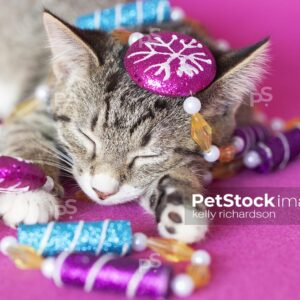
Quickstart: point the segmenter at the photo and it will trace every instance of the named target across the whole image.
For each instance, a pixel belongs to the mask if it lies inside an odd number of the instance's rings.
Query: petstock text
[[[292,188],[256,188],[249,188],[247,189],[235,189],[232,191],[229,189],[209,195],[197,194],[192,194],[192,209],[186,209],[185,214],[185,223],[195,225],[208,222],[216,224],[241,225],[239,224],[252,225],[300,225],[300,189]]]

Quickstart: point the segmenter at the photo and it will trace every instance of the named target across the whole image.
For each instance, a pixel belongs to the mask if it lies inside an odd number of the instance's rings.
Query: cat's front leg
[[[193,212],[205,212],[206,208],[203,206],[192,207],[192,202],[193,194],[198,194],[203,191],[198,178],[187,168],[184,167],[175,169],[160,178],[151,189],[147,192],[146,197],[142,200],[142,204],[147,210],[151,210],[154,214],[156,218],[159,234],[163,237],[179,240],[188,243],[193,243],[203,239],[208,230],[208,221],[204,218],[193,218]]]
[[[51,192],[41,189],[23,193],[0,193],[0,216],[8,226],[14,227],[21,223],[32,224],[41,223],[45,223],[53,219],[59,218],[59,204],[58,199],[63,193],[63,189],[59,182],[59,160],[55,154],[54,143],[51,138],[52,128],[48,126],[52,122],[45,116],[36,116],[1,129],[3,133],[1,140],[1,155],[16,157],[31,161],[39,166],[43,170],[45,174],[53,179],[54,183],[54,187]],[[47,137],[44,133],[47,132]]]

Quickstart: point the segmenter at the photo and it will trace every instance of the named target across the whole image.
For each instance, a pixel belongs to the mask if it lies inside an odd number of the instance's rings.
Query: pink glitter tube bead
[[[7,193],[15,193],[26,192],[38,189],[44,187],[47,181],[51,181],[51,179],[46,177],[42,170],[38,167],[32,163],[21,159],[5,156],[0,156],[0,192]]]
[[[99,257],[91,255],[81,254],[74,254],[63,252],[55,259],[50,257],[43,262],[42,271],[45,277],[52,278],[57,286],[70,285],[81,287],[87,292],[95,290],[115,292],[125,294],[127,298],[142,297],[148,297],[156,299],[161,299],[166,297],[169,291],[171,276],[171,269],[166,265],[153,266],[150,261],[141,263],[141,260],[116,256],[111,254],[107,254]]]

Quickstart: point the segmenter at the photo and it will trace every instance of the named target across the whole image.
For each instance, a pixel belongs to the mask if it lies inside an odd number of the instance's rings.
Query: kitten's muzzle
[[[92,188],[95,193],[96,193],[100,200],[104,200],[111,196],[112,196],[119,192],[120,186],[120,182],[109,174],[101,173],[98,174],[93,176],[92,181]]]
[[[114,195],[118,192],[114,193],[105,193],[101,192],[94,188],[93,189],[96,193],[100,200],[105,200],[109,197]]]

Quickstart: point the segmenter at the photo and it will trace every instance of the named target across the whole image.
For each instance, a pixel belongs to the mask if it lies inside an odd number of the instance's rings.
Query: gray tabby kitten
[[[209,167],[200,154],[198,147],[190,137],[190,117],[183,110],[184,98],[172,98],[155,95],[138,87],[129,77],[123,66],[123,56],[128,47],[108,34],[98,31],[84,31],[75,28],[49,13],[44,12],[44,22],[53,55],[52,65],[56,80],[55,92],[51,103],[53,118],[42,109],[6,128],[2,142],[2,153],[32,160],[39,164],[48,175],[53,177],[56,185],[54,194],[43,191],[31,192],[24,195],[0,195],[0,214],[8,225],[14,226],[21,222],[29,223],[46,222],[57,215],[57,197],[62,190],[59,177],[61,161],[65,162],[63,169],[71,171],[82,190],[93,200],[101,205],[113,205],[140,198],[140,204],[156,217],[159,232],[162,236],[190,243],[203,239],[208,229],[208,223],[187,226],[184,213],[192,210],[191,203],[193,194],[204,192],[203,183],[203,173]],[[250,94],[263,71],[268,42],[265,40],[255,45],[238,51],[220,52],[211,46],[217,61],[218,71],[217,78],[208,88],[197,94],[203,105],[202,112],[213,128],[213,143],[219,146],[228,142],[236,123],[236,113],[242,103]],[[181,24],[170,24],[165,27],[197,36],[191,27]],[[57,137],[67,156],[57,150]],[[206,207],[198,207],[200,211]]]

